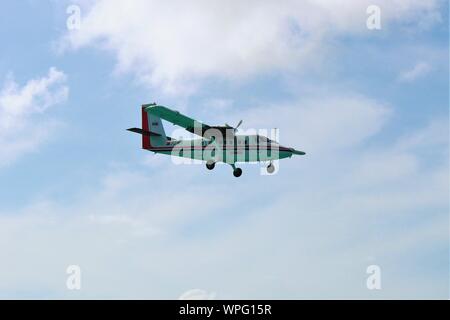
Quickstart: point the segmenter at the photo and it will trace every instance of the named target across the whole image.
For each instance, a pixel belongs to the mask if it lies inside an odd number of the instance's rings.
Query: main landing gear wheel
[[[233,171],[233,175],[236,177],[240,177],[242,174],[242,169],[240,168],[235,168]]]
[[[208,161],[206,164],[206,168],[209,170],[213,170],[215,166],[215,162],[211,161]]]
[[[275,169],[275,167],[271,162],[267,167],[267,172],[270,174],[274,173]]]

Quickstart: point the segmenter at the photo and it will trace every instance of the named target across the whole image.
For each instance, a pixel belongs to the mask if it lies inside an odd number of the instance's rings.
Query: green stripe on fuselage
[[[232,164],[238,162],[251,162],[277,160],[287,158],[292,156],[292,151],[273,149],[271,150],[254,148],[255,147],[247,148],[228,148],[220,150],[220,148],[193,148],[190,146],[182,146],[184,147],[165,148],[167,149],[160,148],[148,149],[151,151],[158,153],[199,160],[205,160],[203,161],[213,160],[217,162],[224,162]]]

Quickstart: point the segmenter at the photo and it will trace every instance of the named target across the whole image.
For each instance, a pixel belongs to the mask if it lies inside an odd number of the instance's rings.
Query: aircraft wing
[[[189,132],[203,136],[205,131],[212,127],[182,114],[178,111],[173,110],[163,106],[157,105],[151,105],[145,106],[145,110],[149,113],[159,117],[167,121],[184,128]]]

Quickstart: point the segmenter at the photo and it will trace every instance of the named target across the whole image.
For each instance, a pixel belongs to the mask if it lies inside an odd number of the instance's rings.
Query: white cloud
[[[209,293],[208,291],[200,289],[194,289],[184,292],[179,298],[179,300],[212,300],[215,298],[216,294],[213,292]]]
[[[419,78],[423,77],[424,76],[430,72],[432,68],[431,67],[428,63],[424,62],[418,62],[413,68],[405,71],[400,74],[398,79],[402,82],[412,82]]]
[[[401,138],[398,142],[397,148],[410,150],[414,148],[417,150],[419,148],[435,147],[437,145],[445,145],[449,140],[448,129],[449,131],[449,123],[447,119],[442,118],[433,121],[423,130],[416,132],[413,134],[408,134]],[[443,149],[444,152],[448,152],[449,150]]]
[[[41,115],[47,112],[48,109],[63,102],[67,99],[69,88],[65,85],[66,79],[65,74],[55,68],[50,68],[47,76],[41,78],[29,80],[25,85],[21,87],[11,78],[8,79],[0,91],[0,148],[2,151],[0,154],[0,166],[10,163],[24,154],[33,150],[48,138],[49,133],[59,124],[54,121],[41,119]]]
[[[203,105],[203,109],[206,110],[212,110],[222,112],[225,110],[229,109],[234,103],[235,102],[231,99],[217,98],[211,98],[213,99],[208,99]]]
[[[342,35],[370,35],[366,27],[366,7],[373,3],[367,0],[339,1],[301,1],[289,0],[281,2],[263,1],[230,1],[226,2],[204,1],[149,1],[145,0],[121,1],[102,0],[94,2],[84,10],[81,30],[67,33],[65,40],[73,49],[92,45],[109,50],[116,55],[118,71],[134,72],[140,81],[153,86],[161,87],[170,93],[191,92],[205,79],[212,77],[223,79],[244,79],[264,72],[302,70],[313,64],[321,64],[320,56],[325,54],[331,38]],[[423,20],[428,24],[439,21],[439,1],[404,0],[398,1],[384,0],[377,3],[382,9],[383,29],[400,22],[407,24],[409,29],[420,26]]]

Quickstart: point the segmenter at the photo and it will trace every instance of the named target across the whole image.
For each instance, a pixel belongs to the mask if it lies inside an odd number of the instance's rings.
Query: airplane
[[[305,152],[282,146],[277,142],[259,134],[243,135],[237,134],[238,127],[242,124],[242,120],[234,127],[227,124],[223,126],[211,126],[186,116],[177,111],[155,103],[142,105],[142,128],[130,128],[126,130],[142,135],[142,148],[151,152],[206,161],[207,170],[213,170],[216,163],[221,162],[227,163],[232,167],[234,176],[239,178],[242,174],[242,169],[235,166],[239,162],[268,162],[267,171],[270,175],[276,170],[272,162],[276,160],[291,157],[295,155],[305,155]],[[167,136],[161,120],[167,121],[199,136],[199,139],[182,139],[178,140]]]

